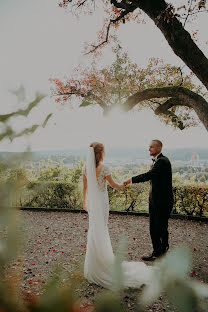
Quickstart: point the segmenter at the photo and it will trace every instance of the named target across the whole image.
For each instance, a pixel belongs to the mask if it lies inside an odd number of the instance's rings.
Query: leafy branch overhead
[[[47,115],[45,119],[42,124],[35,124],[28,128],[26,128],[20,131],[21,132],[16,132],[9,123],[10,119],[20,116],[28,117],[29,114],[32,110],[34,108],[41,102],[44,97],[45,99],[45,95],[37,94],[34,100],[28,104],[26,108],[24,109],[20,109],[16,111],[6,114],[4,114],[0,115],[0,122],[3,126],[3,131],[0,132],[0,141],[6,138],[9,138],[11,142],[14,138],[20,137],[24,135],[28,135],[34,133],[37,128],[40,127],[45,127],[48,121],[52,115],[51,113]],[[12,93],[16,94],[18,98],[18,94],[14,92]]]
[[[165,64],[161,60],[153,58],[149,60],[149,65],[145,68],[141,68],[130,60],[127,54],[122,52],[121,47],[117,46],[114,50],[116,58],[112,65],[99,70],[94,67],[86,69],[76,69],[73,76],[63,81],[56,79],[50,79],[53,84],[52,89],[53,94],[56,98],[56,102],[66,102],[73,103],[74,99],[78,98],[80,102],[80,107],[86,107],[90,105],[99,105],[106,115],[109,111],[118,106],[127,111],[133,109],[138,110],[148,106],[152,110],[167,123],[170,123],[182,130],[187,127],[192,126],[197,124],[197,120],[191,112],[194,109],[200,120],[202,119],[198,106],[206,106],[206,101],[197,93],[202,93],[202,88],[195,86],[192,81],[191,76],[183,75],[181,68]]]

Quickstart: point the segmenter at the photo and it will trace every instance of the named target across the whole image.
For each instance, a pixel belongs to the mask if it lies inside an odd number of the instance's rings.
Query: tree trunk
[[[170,46],[176,55],[181,58],[184,62],[195,74],[198,78],[204,85],[208,90],[208,60],[203,53],[194,42],[191,37],[189,33],[184,29],[182,24],[176,17],[169,15],[169,19],[163,17],[167,16],[167,10],[168,4],[163,0],[138,0],[138,7],[144,11],[154,22],[161,31],[168,42]]]

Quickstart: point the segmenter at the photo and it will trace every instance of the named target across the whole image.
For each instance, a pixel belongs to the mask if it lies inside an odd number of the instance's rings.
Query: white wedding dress
[[[96,172],[94,150],[91,146],[89,147],[86,165],[83,170],[83,174],[85,174],[87,178],[88,189],[87,200],[87,206],[89,218],[89,226],[87,242],[87,247],[84,268],[84,276],[89,281],[107,288],[111,288],[113,284],[113,267],[115,259],[113,252],[108,229],[109,206],[109,202],[107,189],[106,176],[110,174],[109,168],[103,164],[99,175],[96,179]],[[151,283],[154,269],[142,262],[129,261],[123,261],[121,265],[123,276],[123,287],[134,287],[138,288],[143,284],[147,284]]]

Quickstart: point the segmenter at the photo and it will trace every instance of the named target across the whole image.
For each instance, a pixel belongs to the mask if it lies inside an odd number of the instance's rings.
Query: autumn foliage
[[[99,105],[105,114],[117,106],[125,111],[125,102],[129,97],[137,92],[153,88],[159,88],[171,86],[182,86],[200,92],[200,87],[196,87],[192,81],[192,75],[184,75],[179,67],[164,64],[162,60],[154,58],[150,59],[147,67],[143,68],[132,62],[129,58],[127,54],[123,52],[119,45],[114,49],[115,55],[115,60],[111,65],[97,70],[96,65],[86,68],[76,68],[70,78],[66,79],[51,78],[52,88],[52,93],[57,103],[68,103],[73,107],[74,103],[78,101],[80,107],[85,107],[91,105]],[[177,122],[174,123],[172,118],[174,113],[177,111],[184,121],[184,127],[192,126],[196,124],[197,120],[190,114],[190,109],[182,110],[180,106],[179,108],[172,107],[172,115],[159,114],[166,123],[170,122],[177,127]],[[164,101],[163,99],[144,101],[135,106],[134,110],[140,110],[141,108],[148,107],[155,111]]]

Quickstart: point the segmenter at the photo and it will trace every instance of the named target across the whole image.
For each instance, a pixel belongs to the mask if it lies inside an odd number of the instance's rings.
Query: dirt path
[[[24,281],[21,286],[28,292],[33,291],[39,294],[42,285],[50,274],[55,263],[60,262],[68,272],[73,271],[76,265],[83,267],[87,238],[88,220],[87,215],[74,213],[60,212],[42,212],[20,211],[21,216],[24,224],[23,228],[23,234],[25,238],[25,242],[23,262]],[[187,244],[191,249],[193,257],[192,276],[197,279],[202,281],[208,283],[208,224],[201,222],[183,220],[169,219],[170,245],[170,249],[183,243]],[[117,243],[121,234],[125,234],[128,238],[128,260],[141,260],[141,256],[152,251],[149,233],[149,221],[147,217],[110,215],[109,222],[109,228],[113,249],[116,250]],[[93,302],[95,295],[100,292],[102,288],[90,284],[86,281],[83,281],[78,295],[84,297],[89,302]],[[127,311],[134,311],[135,301],[139,290],[127,290],[123,299]],[[165,298],[160,297],[153,306],[147,307],[147,311],[172,311]],[[12,266],[16,267],[21,260]]]

